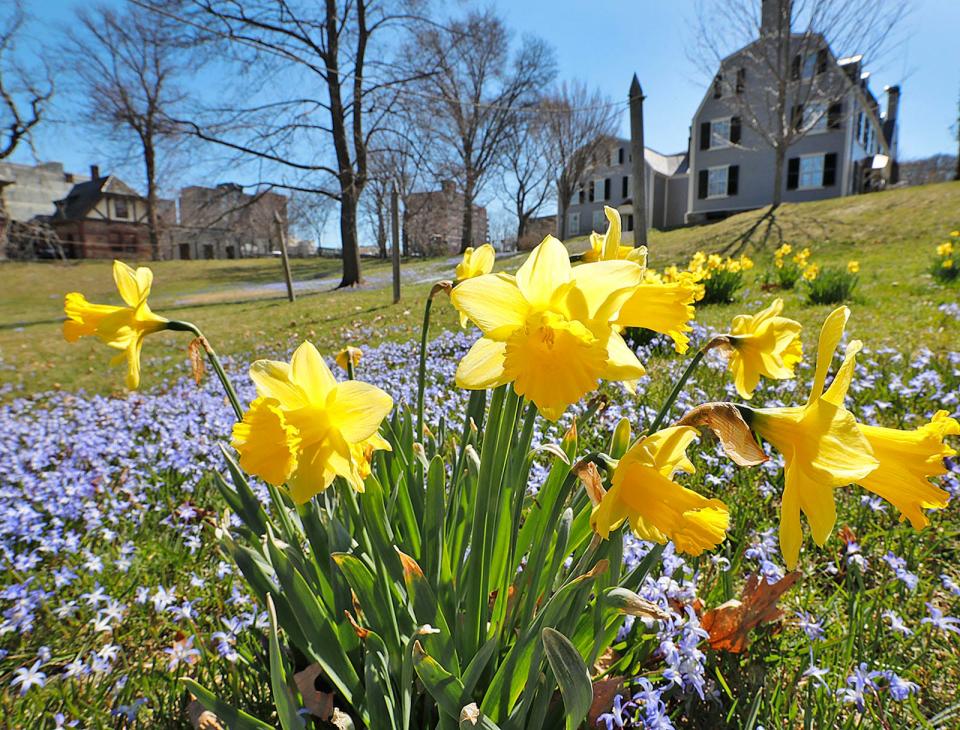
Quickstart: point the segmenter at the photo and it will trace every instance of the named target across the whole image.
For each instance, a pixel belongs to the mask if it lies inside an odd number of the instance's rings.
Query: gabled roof
[[[138,193],[122,181],[112,175],[108,175],[75,184],[66,197],[60,201],[56,201],[57,209],[56,218],[62,220],[73,220],[85,218],[88,214],[104,196],[108,194],[126,197],[141,198]]]

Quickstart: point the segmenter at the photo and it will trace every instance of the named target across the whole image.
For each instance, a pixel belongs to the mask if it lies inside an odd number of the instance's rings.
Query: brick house
[[[404,235],[408,251],[415,255],[444,255],[458,252],[461,244],[464,199],[453,181],[444,181],[439,191],[412,193],[407,196],[403,217]],[[474,205],[473,210],[473,222],[471,240],[473,246],[478,246],[488,241],[488,224],[486,208]]]
[[[112,258],[121,256],[133,259],[149,259],[152,255],[147,220],[147,200],[114,175],[101,176],[98,167],[93,165],[90,171],[90,180],[73,185],[66,197],[56,202],[56,209],[51,222],[68,258]],[[158,216],[161,226],[168,228],[176,223],[176,209],[173,201],[160,199],[158,203]],[[161,239],[161,256],[168,244]]]
[[[267,256],[280,245],[276,237],[275,213],[279,214],[286,232],[288,197],[267,191],[253,194],[245,193],[241,185],[233,183],[222,183],[214,187],[191,186],[181,189],[179,198],[180,224],[173,233],[173,259],[227,259]]]

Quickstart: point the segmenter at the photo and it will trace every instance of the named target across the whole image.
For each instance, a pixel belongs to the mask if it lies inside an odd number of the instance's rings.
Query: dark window
[[[829,153],[824,156],[823,186],[826,187],[832,186],[836,183],[837,161],[837,153]]]
[[[625,231],[633,231],[634,223],[632,214],[627,214],[625,219],[626,223]]]
[[[713,84],[713,98],[722,98],[722,74],[717,74],[714,79]]]
[[[800,54],[798,54],[793,57],[791,65],[791,80],[799,80],[800,78],[802,62],[802,58]]]
[[[618,148],[618,164],[623,164],[624,162],[624,150],[622,147]]]
[[[746,69],[741,67],[737,70],[736,79],[735,91],[738,95],[742,94],[745,88],[745,81]]]
[[[611,182],[610,178],[605,178],[604,183],[604,200],[611,200]]]
[[[701,169],[698,174],[698,199],[704,199],[707,197],[709,178],[709,173],[707,169]]]
[[[128,205],[126,200],[117,198],[114,202],[115,216],[119,218],[125,219],[129,217]]]
[[[738,195],[739,169],[739,165],[732,165],[728,168],[727,189],[727,196]]]
[[[594,183],[591,179],[588,186],[588,202],[594,202],[595,198],[595,188]]]
[[[863,112],[858,112],[857,118],[856,139],[859,141],[862,137],[864,116]]]
[[[711,126],[710,122],[702,122],[700,126],[700,150],[706,150],[710,148],[711,134]]]
[[[627,198],[629,193],[629,176],[622,176],[622,187],[621,198]]]
[[[841,125],[843,106],[841,102],[831,103],[828,109],[827,120],[827,126],[831,129],[839,129]]]
[[[578,201],[579,205],[584,203],[585,192],[582,183],[579,187],[578,192]]]
[[[738,115],[731,118],[730,127],[730,136],[729,140],[731,144],[739,144],[741,140],[741,119]]]
[[[828,54],[826,49],[819,49],[817,53],[817,60],[816,73],[819,74],[826,72],[828,59]]]
[[[788,160],[787,183],[787,190],[796,190],[799,184],[800,162],[800,157],[795,157]]]

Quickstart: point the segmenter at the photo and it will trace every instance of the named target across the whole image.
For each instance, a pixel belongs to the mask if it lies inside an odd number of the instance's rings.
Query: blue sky
[[[685,54],[685,46],[692,42],[693,31],[689,26],[696,0],[494,0],[493,4],[517,33],[537,33],[556,47],[560,78],[577,78],[599,87],[614,100],[625,99],[633,71],[638,74],[647,97],[645,108],[645,137],[647,145],[663,152],[678,152],[686,146],[690,119],[703,94],[704,80]],[[904,32],[905,42],[887,59],[883,67],[872,69],[871,87],[879,97],[885,84],[902,84],[900,147],[901,158],[921,157],[940,152],[956,152],[956,145],[950,128],[957,116],[957,101],[960,90],[960,63],[956,59],[956,33],[960,25],[960,0],[915,0]],[[68,105],[62,103],[55,113],[60,122],[49,125],[38,135],[36,147],[39,159],[63,161],[68,170],[85,171],[90,163],[103,161],[105,149],[88,131],[63,121],[70,118]],[[26,5],[38,21],[31,30],[35,40],[42,41],[54,29],[68,24],[76,7],[88,3],[83,0],[33,0]],[[15,161],[32,162],[31,152],[24,148],[15,155]],[[213,182],[208,180],[183,179],[182,184]],[[623,112],[623,134],[627,133],[627,115]]]

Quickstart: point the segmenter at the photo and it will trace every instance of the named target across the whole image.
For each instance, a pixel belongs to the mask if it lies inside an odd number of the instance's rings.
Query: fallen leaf
[[[216,715],[204,707],[197,699],[193,698],[187,706],[186,710],[190,722],[195,730],[225,730],[225,728],[220,722]]]
[[[315,663],[294,675],[294,681],[300,694],[303,699],[304,707],[310,714],[324,721],[328,720],[334,715],[334,694],[320,691],[316,689],[316,681],[318,677],[323,676],[323,671],[319,664]]]
[[[586,727],[591,728],[597,727],[598,717],[612,709],[616,695],[623,693],[625,677],[616,676],[606,678],[593,682],[593,701],[588,712]]]
[[[725,402],[713,402],[697,406],[682,417],[676,424],[695,427],[706,426],[718,437],[727,455],[739,466],[754,466],[765,462],[769,459],[758,444],[751,430],[734,404]]]
[[[744,652],[749,642],[748,633],[761,624],[779,620],[784,614],[776,605],[781,596],[797,582],[802,574],[798,570],[788,574],[774,584],[770,584],[762,577],[755,575],[748,577],[741,600],[734,599],[704,613],[701,619],[701,626],[710,634],[707,640],[712,649],[737,653]]]
[[[591,461],[586,462],[580,461],[572,468],[582,483],[593,507],[599,504],[606,492],[605,488],[602,485],[602,481],[597,466]]]

